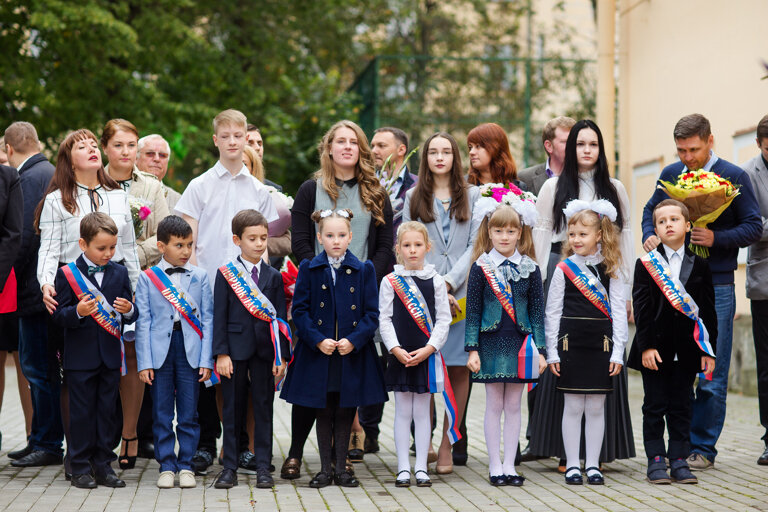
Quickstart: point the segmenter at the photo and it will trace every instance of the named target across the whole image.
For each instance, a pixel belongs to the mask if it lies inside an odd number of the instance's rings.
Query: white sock
[[[504,383],[489,383],[485,385],[486,395],[486,407],[484,419],[484,428],[486,443],[489,459],[489,472],[490,476],[500,476],[504,474],[500,456],[501,446],[501,414],[504,408]]]
[[[595,467],[599,467],[599,459],[604,435],[605,425],[605,415],[604,408],[606,396],[602,394],[600,395],[585,395],[585,468]],[[593,471],[587,473],[588,477],[597,472]]]
[[[515,460],[521,427],[521,404],[522,394],[525,384],[517,383],[506,383],[504,386],[504,450],[503,473],[506,475],[517,475],[515,467]]]
[[[415,394],[410,392],[395,392],[395,410],[394,433],[395,444],[398,463],[398,473],[401,471],[410,471],[409,449],[410,443],[410,428],[413,417],[413,404]]]
[[[414,468],[414,472],[421,471],[427,472],[427,462],[429,447],[431,440],[431,414],[430,403],[432,394],[428,393],[424,393],[418,394],[412,393],[412,412],[414,427],[414,437],[416,452],[416,460]],[[419,476],[424,479],[424,474]]]
[[[585,409],[585,403],[586,395],[582,394],[564,393],[564,405],[562,421],[562,433],[567,462],[565,468],[580,467],[579,455],[581,438],[581,422]],[[567,472],[565,476],[571,476]]]

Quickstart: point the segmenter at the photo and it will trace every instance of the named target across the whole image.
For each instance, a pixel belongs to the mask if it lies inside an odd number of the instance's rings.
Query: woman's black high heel
[[[137,456],[128,456],[128,447],[130,442],[138,442],[138,438],[136,437],[130,439],[122,438],[123,444],[125,451],[125,455],[121,454],[119,458],[119,466],[121,470],[132,469],[135,467],[136,460]]]

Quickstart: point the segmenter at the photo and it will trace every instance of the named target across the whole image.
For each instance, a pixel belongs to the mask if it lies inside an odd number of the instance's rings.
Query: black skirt
[[[531,453],[543,457],[566,458],[562,437],[562,416],[564,404],[564,393],[557,391],[557,377],[549,371],[545,371],[539,379],[537,388],[535,405],[531,419],[531,432],[530,447]],[[627,370],[624,366],[620,374],[611,378],[614,391],[606,396],[605,415],[605,433],[599,461],[603,464],[618,459],[626,459],[635,457],[636,453],[628,400]],[[585,453],[583,427],[582,423],[580,457],[584,459]]]
[[[611,338],[612,328],[610,318],[585,318],[563,317],[560,323],[560,330],[558,338],[558,351],[560,359],[560,377],[557,384],[557,389],[565,393],[592,394],[604,394],[613,392],[613,386],[609,371],[610,356],[613,346]]]

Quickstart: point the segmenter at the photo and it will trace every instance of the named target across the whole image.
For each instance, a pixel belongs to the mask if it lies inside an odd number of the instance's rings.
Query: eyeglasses
[[[141,153],[152,159],[156,157],[157,156],[162,159],[167,159],[169,158],[169,154],[164,152],[148,151]]]

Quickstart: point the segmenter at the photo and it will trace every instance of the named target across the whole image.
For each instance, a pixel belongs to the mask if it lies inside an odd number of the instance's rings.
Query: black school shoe
[[[663,485],[671,483],[671,480],[666,470],[666,462],[664,456],[656,456],[649,460],[647,472],[647,478],[650,483]]]
[[[25,456],[12,462],[11,465],[15,467],[33,467],[53,465],[59,465],[63,463],[63,456],[54,454],[40,450],[34,450]]]
[[[591,485],[604,485],[604,479],[603,475],[598,467],[590,467],[585,469],[585,473],[587,474],[587,482]],[[590,476],[590,471],[593,473]]]
[[[397,475],[395,482],[396,487],[410,487],[411,481],[411,474],[409,470],[401,470]],[[404,475],[401,479],[401,477],[404,473]]]
[[[314,488],[321,488],[329,486],[332,482],[332,478],[330,474],[322,471],[316,474],[309,482],[309,487]]]
[[[217,477],[214,483],[214,487],[218,489],[228,489],[237,486],[238,482],[237,475],[235,471],[231,469],[224,469]]]
[[[33,452],[33,448],[29,443],[25,447],[19,450],[12,451],[7,454],[9,458],[14,460],[18,460],[28,455]]]
[[[256,488],[272,488],[274,485],[274,481],[268,469],[259,469],[257,472],[257,481]]]
[[[71,486],[78,488],[85,489],[94,489],[98,487],[96,481],[92,475],[88,473],[84,474],[77,474],[71,476]]]
[[[501,475],[495,476],[489,475],[489,483],[493,486],[506,486],[507,484],[507,478],[505,475]]]
[[[95,480],[98,485],[114,488],[121,488],[126,487],[126,483],[122,479],[118,478],[115,473],[109,473],[105,475],[97,476]]]
[[[336,473],[334,476],[334,483],[339,486],[346,487],[359,487],[359,482],[354,475],[346,471],[340,473]]]
[[[698,484],[698,479],[692,473],[686,459],[679,458],[681,459],[675,459],[670,461],[670,473],[672,481],[676,483],[687,484]]]
[[[525,477],[524,477],[520,475],[505,475],[507,481],[507,485],[510,486],[522,486],[524,485]]]
[[[569,485],[583,485],[583,480],[580,467],[571,467],[566,469],[565,476],[565,483]],[[569,476],[567,475],[573,471],[571,470],[576,470]]]
[[[208,451],[204,449],[198,449],[195,453],[192,459],[192,463],[194,467],[195,473],[198,476],[204,476],[208,474],[208,469],[213,463],[213,455]]]

